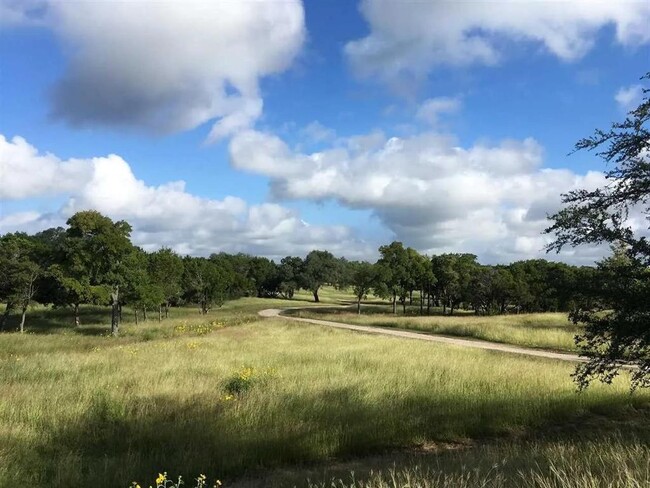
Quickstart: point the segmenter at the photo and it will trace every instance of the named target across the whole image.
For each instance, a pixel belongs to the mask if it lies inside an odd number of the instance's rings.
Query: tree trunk
[[[143,320],[146,321],[147,321],[147,310],[146,306],[143,306]]]
[[[137,307],[138,306],[134,307],[134,311],[135,325],[138,325],[138,311]]]
[[[75,303],[74,308],[74,321],[75,327],[80,327],[79,305],[79,304],[80,303]]]
[[[409,293],[409,305],[412,305],[413,303],[413,290],[410,290]]]
[[[169,304],[167,301],[165,304],[165,316],[166,320],[168,318],[169,310]]]
[[[314,289],[313,292],[314,302],[319,303],[318,289]]]
[[[453,299],[450,303],[450,316],[452,316],[454,311],[454,304]]]
[[[420,290],[420,314],[422,317],[423,313],[423,311],[424,291],[422,287]]]
[[[27,305],[23,305],[22,309],[22,313],[20,325],[20,332],[21,334],[24,333],[24,326],[26,317]]]
[[[359,316],[361,313],[361,297],[358,297],[357,304],[357,312]]]
[[[447,301],[445,300],[443,300],[443,315],[447,314],[446,313]]]
[[[119,285],[114,287],[112,294],[111,292],[112,304],[111,329],[111,334],[114,336],[118,336],[119,332],[119,320],[120,316],[119,311]]]
[[[402,301],[403,311],[403,315],[406,315],[406,298],[405,296],[403,300],[400,301]]]
[[[162,320],[162,305],[159,305],[158,315],[158,319],[160,323]]]
[[[427,298],[427,315],[430,315],[431,303],[432,299],[431,294],[431,286],[430,283],[428,287]]]
[[[8,303],[5,311],[0,319],[0,331],[3,331],[5,327],[6,322],[13,308],[13,304],[12,303]]]
[[[394,314],[396,314],[396,293],[393,293],[392,308],[393,315]]]

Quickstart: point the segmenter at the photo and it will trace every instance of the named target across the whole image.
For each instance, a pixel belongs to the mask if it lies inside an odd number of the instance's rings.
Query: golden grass
[[[206,318],[192,313],[163,322],[123,326],[123,337],[115,338],[66,329],[59,334],[0,334],[0,487],[127,487],[132,480],[149,480],[162,470],[189,479],[203,473],[231,485],[247,472],[266,487],[268,469],[293,466],[304,479],[298,466],[442,442],[482,443],[489,439],[518,436],[570,421],[578,424],[595,415],[643,416],[650,401],[648,393],[630,396],[623,380],[609,387],[598,385],[578,396],[569,376],[572,366],[562,363],[390,338],[359,335],[318,326],[289,323],[280,319],[260,321],[253,314],[272,302],[251,299],[230,305]],[[228,386],[242,374],[242,368],[252,368],[250,384],[240,394]],[[274,486],[285,486],[284,476],[274,476]]]
[[[365,307],[365,313],[358,315],[350,309],[338,310],[334,309],[310,310],[294,312],[300,316],[353,324],[397,328],[436,334],[471,338],[535,348],[576,352],[574,338],[581,330],[570,322],[566,313],[548,313],[478,316],[467,314],[456,316],[407,316],[376,312],[377,306]]]

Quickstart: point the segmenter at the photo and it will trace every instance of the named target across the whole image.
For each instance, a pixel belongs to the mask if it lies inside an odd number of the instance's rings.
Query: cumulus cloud
[[[309,142],[319,143],[331,141],[336,138],[336,132],[332,129],[324,125],[317,121],[312,121],[300,131],[301,135],[305,137]]]
[[[13,200],[39,196],[49,196],[74,190],[79,181],[83,184],[90,176],[90,167],[86,161],[74,159],[63,161],[51,154],[41,154],[22,137],[15,137],[10,141],[0,134],[0,199]]]
[[[51,92],[52,115],[73,125],[109,125],[130,126],[164,133],[188,130],[210,121],[216,121],[207,140],[212,142],[252,125],[261,116],[263,103],[259,90],[259,79],[287,69],[300,50],[305,37],[304,14],[301,0],[239,2],[170,1],[142,0],[137,2],[83,1],[73,2],[50,0],[20,2],[1,0],[1,13],[7,13],[16,25],[34,16],[35,5],[39,6],[39,22],[53,30],[64,43],[69,60],[66,70]]]
[[[508,41],[525,41],[536,43],[552,54],[565,61],[573,61],[585,55],[594,44],[598,31],[605,26],[614,25],[616,42],[626,46],[650,42],[650,3],[636,0],[605,2],[586,0],[547,1],[529,0],[458,2],[435,0],[428,2],[397,2],[389,0],[362,0],[361,13],[369,24],[370,32],[366,37],[349,42],[345,47],[345,52],[357,72],[363,76],[378,76],[393,83],[403,77],[419,79],[425,76],[435,67],[442,64],[457,66],[475,64],[492,65],[498,63],[505,55],[504,47]]]
[[[621,87],[615,95],[615,100],[621,109],[626,112],[635,109],[640,103],[643,97],[643,85],[639,84],[635,84],[627,87]]]
[[[592,188],[605,182],[601,172],[590,172],[580,175],[569,170],[543,168],[543,148],[533,139],[507,140],[495,145],[477,144],[467,148],[459,146],[453,137],[430,131],[403,138],[383,136],[380,132],[339,141],[336,147],[313,153],[300,153],[292,150],[275,135],[248,130],[234,137],[230,144],[231,163],[236,168],[271,177],[272,194],[278,199],[334,200],[349,208],[371,210],[401,241],[427,252],[470,251],[493,261],[505,261],[542,255],[547,238],[539,233],[548,225],[546,215],[557,210],[560,204],[560,194],[575,188]]]
[[[218,200],[197,197],[186,190],[184,182],[179,181],[157,186],[148,185],[134,175],[129,164],[118,155],[85,159],[62,160],[51,154],[43,154],[19,136],[9,140],[0,135],[0,199],[22,200],[32,197],[57,196],[67,199],[62,207],[45,214],[35,211],[26,211],[0,216],[0,233],[18,230],[33,232],[52,226],[62,225],[69,216],[80,210],[95,209],[115,219],[125,219],[134,226],[134,242],[148,249],[169,246],[183,253],[203,255],[221,251],[253,253],[277,258],[290,254],[305,254],[315,248],[327,248],[340,255],[355,257],[367,255],[374,248],[357,239],[350,228],[343,226],[318,226],[305,223],[296,211],[271,203],[250,205],[240,198],[231,196]]]
[[[441,116],[445,114],[451,114],[459,111],[461,107],[461,102],[459,98],[451,97],[436,97],[424,101],[417,110],[416,118],[433,126],[437,125]]]

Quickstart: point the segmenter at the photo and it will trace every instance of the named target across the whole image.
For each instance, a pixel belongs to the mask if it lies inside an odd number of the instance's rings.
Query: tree
[[[69,288],[75,290],[75,294],[81,291],[85,294],[89,291],[97,291],[103,289],[108,292],[110,304],[112,308],[111,331],[112,335],[118,335],[119,325],[120,287],[124,284],[125,270],[125,259],[132,250],[130,239],[131,226],[125,221],[114,222],[109,218],[96,211],[79,211],[67,221],[68,228],[66,232],[66,262],[64,268],[64,276],[68,281]]]
[[[200,310],[202,314],[207,314],[214,305],[221,306],[229,296],[229,291],[232,281],[229,273],[210,259],[186,257],[184,261],[184,279],[183,277],[186,298],[199,304]]]
[[[388,245],[380,246],[379,250],[381,256],[378,262],[383,283],[383,288],[392,301],[392,313],[396,313],[397,296],[404,297],[402,302],[405,308],[405,299],[411,284],[411,275],[409,269],[409,254],[401,242],[395,241]]]
[[[280,276],[277,267],[273,261],[263,257],[250,257],[248,277],[256,292],[256,296],[260,298],[276,296],[279,291],[280,281]]]
[[[470,301],[470,291],[472,278],[479,268],[475,255],[471,254],[445,254],[432,257],[432,269],[437,281],[435,289],[439,299],[442,303],[443,309],[443,315],[447,310],[447,305],[451,316],[455,309],[464,301]]]
[[[643,99],[638,107],[630,112],[623,122],[613,124],[609,131],[596,130],[593,136],[578,141],[574,150],[595,151],[610,167],[605,173],[607,184],[594,190],[580,189],[563,195],[562,200],[565,207],[551,217],[552,225],[546,229],[546,233],[555,234],[555,240],[548,246],[548,250],[558,252],[566,246],[590,245],[607,243],[616,246],[614,256],[599,263],[598,270],[600,301],[587,308],[583,306],[570,315],[575,323],[584,324],[584,332],[577,342],[588,361],[577,368],[575,378],[580,388],[586,388],[594,378],[609,383],[619,373],[622,361],[637,365],[631,374],[631,388],[650,387],[650,247],[650,243],[644,233],[649,229],[633,228],[633,220],[639,222],[650,219],[650,107],[649,89],[643,89]],[[649,71],[642,79],[650,79]],[[633,214],[639,218],[630,219]]]
[[[296,289],[299,288],[300,278],[304,264],[302,259],[298,257],[287,256],[281,260],[280,265],[278,270],[280,283],[279,286],[279,291],[282,296],[287,299],[292,299]]]
[[[420,297],[420,315],[423,315],[424,299],[426,293],[427,299],[427,314],[430,310],[430,301],[431,287],[435,282],[435,278],[429,257],[420,254],[412,248],[408,248],[411,272],[411,283],[419,289]]]
[[[175,300],[178,299],[182,290],[181,283],[183,275],[183,261],[175,252],[168,248],[163,248],[149,255],[148,260],[148,274],[152,282],[159,290],[161,296],[161,302],[156,305],[165,305],[165,317],[168,317],[170,303]],[[159,309],[159,316],[161,315]]]
[[[26,312],[36,292],[36,282],[41,273],[41,269],[33,258],[35,246],[34,240],[25,234],[9,234],[0,238],[0,268],[2,272],[0,279],[0,299],[7,303],[4,316],[0,319],[0,330],[4,329],[7,317],[16,306],[21,309],[20,333],[24,332]]]
[[[352,286],[354,295],[357,299],[357,313],[361,315],[361,301],[366,298],[375,285],[377,277],[375,266],[367,262],[353,262],[348,264],[350,271],[349,275],[350,283]]]
[[[300,277],[301,287],[312,292],[315,302],[319,303],[319,297],[318,292],[324,284],[336,284],[338,276],[338,261],[329,251],[313,250],[306,256]]]
[[[123,304],[130,304],[134,312],[135,323],[137,324],[139,320],[139,311],[142,310],[145,321],[147,317],[147,310],[157,308],[159,321],[162,320],[161,305],[165,300],[165,295],[162,285],[154,280],[150,272],[150,260],[151,256],[141,249],[134,247],[130,253],[124,259],[124,272],[120,297],[120,309]]]

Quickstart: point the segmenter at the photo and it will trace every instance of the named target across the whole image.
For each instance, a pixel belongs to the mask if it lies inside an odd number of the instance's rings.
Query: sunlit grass
[[[467,314],[460,316],[397,316],[387,313],[384,307],[379,308],[385,313],[377,313],[377,306],[366,307],[366,313],[358,315],[350,309],[328,309],[294,312],[294,315],[353,324],[384,327],[390,327],[444,335],[464,337],[529,347],[565,351],[577,351],[573,337],[581,331],[574,324],[570,323],[566,313],[551,313],[519,314],[488,316],[478,316]]]
[[[347,333],[318,326],[289,323],[280,319],[261,321],[254,316],[257,310],[283,303],[253,299],[235,302],[206,317],[191,310],[160,323],[124,324],[119,339],[62,328],[55,334],[0,334],[0,486],[61,487],[117,487],[166,471],[190,479],[200,473],[230,481],[243,474],[278,467],[359,456],[442,441],[466,443],[542,430],[567,420],[578,421],[596,414],[637,415],[649,401],[647,394],[630,396],[623,381],[611,387],[597,386],[578,396],[570,379],[571,365],[440,345]],[[252,380],[242,391],[228,385],[250,367]]]

